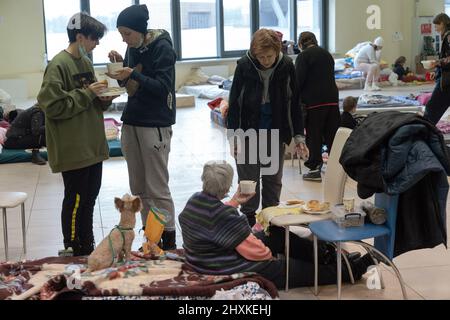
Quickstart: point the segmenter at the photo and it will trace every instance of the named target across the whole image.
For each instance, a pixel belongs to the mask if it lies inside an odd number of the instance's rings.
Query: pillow
[[[204,73],[200,68],[193,68],[191,74],[185,83],[185,85],[196,85],[205,84],[208,82],[209,76]]]
[[[10,104],[11,102],[11,96],[5,91],[1,89],[0,90],[0,102],[4,104]]]
[[[209,84],[218,85],[222,84],[225,79],[226,81],[226,79],[218,75],[214,75],[210,77],[209,77],[207,81]]]

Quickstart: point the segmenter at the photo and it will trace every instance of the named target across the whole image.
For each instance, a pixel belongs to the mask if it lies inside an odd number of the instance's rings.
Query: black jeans
[[[322,146],[326,145],[329,154],[331,150],[333,141],[340,124],[340,114],[338,106],[324,106],[307,110],[306,119],[306,144],[309,150],[310,155],[308,160],[305,162],[305,166],[312,170],[320,169],[323,163],[322,156]]]
[[[102,162],[91,166],[71,171],[62,172],[65,190],[64,191],[64,198],[62,206],[61,221],[65,248],[72,247],[75,255],[88,255],[93,251],[94,245],[93,222],[93,214],[96,199],[99,193],[102,177]]]
[[[291,288],[309,286],[314,286],[314,259],[313,242],[307,239],[301,238],[290,232],[289,286]],[[318,264],[319,277],[318,281],[319,285],[337,284],[337,274],[336,255],[333,247],[324,241],[319,241],[318,246],[319,266]],[[284,228],[274,227],[269,227],[270,236],[266,236],[263,232],[257,233],[255,236],[264,242],[264,244],[270,248],[274,257],[278,254],[284,254],[285,246],[285,233]],[[266,269],[258,271],[261,275],[271,281],[280,289],[285,288],[286,268],[286,261],[284,258],[272,261]],[[350,277],[346,265],[342,263],[342,282],[350,282]],[[352,267],[355,280],[360,279],[365,270],[362,268],[356,268]]]
[[[435,125],[437,124],[450,105],[450,92],[443,92],[440,87],[440,83],[438,83],[435,88],[429,101],[426,106],[424,117]]]

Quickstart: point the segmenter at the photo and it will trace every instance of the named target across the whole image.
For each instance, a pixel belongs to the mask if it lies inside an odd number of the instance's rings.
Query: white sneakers
[[[379,91],[382,89],[375,84],[377,83],[373,83],[372,86],[372,90],[375,91]]]
[[[364,89],[364,91],[372,91],[372,86],[367,83],[366,82]]]
[[[375,84],[377,83],[374,83],[371,85],[366,82],[364,89],[364,91],[379,91],[382,89]]]

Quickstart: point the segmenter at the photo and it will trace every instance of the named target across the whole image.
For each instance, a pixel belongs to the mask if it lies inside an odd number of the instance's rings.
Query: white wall
[[[42,76],[43,56],[45,52],[45,44],[42,0],[0,0],[0,41],[1,45],[0,54],[0,78],[22,78],[27,80],[28,84],[28,92],[29,96],[34,96],[39,88]]]
[[[342,55],[352,48],[358,43],[366,41],[372,41],[378,36],[382,36],[385,41],[382,58],[390,64],[394,62],[396,58],[402,55],[406,56],[409,62],[413,62],[412,44],[411,39],[418,36],[412,32],[412,21],[416,14],[420,16],[432,16],[444,11],[444,0],[336,0],[330,0],[330,7],[329,46],[331,51],[337,54]],[[369,30],[366,23],[369,16],[366,11],[370,5],[378,5],[381,10],[381,30]],[[397,31],[401,32],[404,40],[399,42],[393,41],[393,34]]]
[[[434,16],[438,13],[443,12],[445,12],[445,0],[419,0],[418,3],[418,16]]]

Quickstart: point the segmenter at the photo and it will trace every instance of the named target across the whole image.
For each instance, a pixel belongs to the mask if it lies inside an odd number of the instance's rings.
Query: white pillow
[[[11,96],[5,91],[1,89],[0,90],[0,103],[9,104],[11,103]]]
[[[185,85],[196,85],[205,84],[208,82],[209,76],[204,73],[200,68],[193,68],[191,74],[185,83]]]

